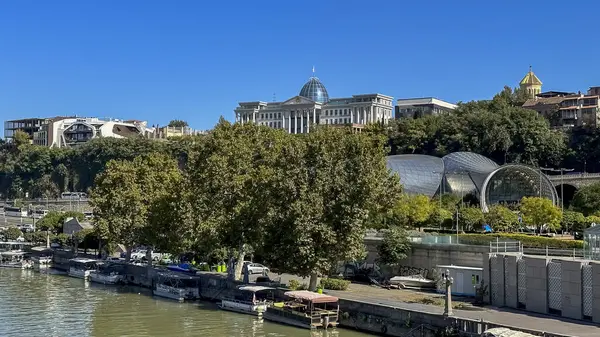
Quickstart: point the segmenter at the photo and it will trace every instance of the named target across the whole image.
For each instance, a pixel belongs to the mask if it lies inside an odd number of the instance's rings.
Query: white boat
[[[402,288],[435,288],[436,284],[435,281],[431,280],[425,278],[420,275],[414,275],[412,276],[398,276],[392,277],[389,281],[391,285],[396,285]]]
[[[193,300],[199,299],[199,277],[177,273],[163,272],[165,273],[158,273],[153,285],[153,294],[157,296],[173,299],[178,301]]]
[[[97,269],[97,266],[100,261],[92,259],[84,258],[76,258],[69,260],[69,270],[68,275],[72,277],[84,279],[86,280],[89,279],[90,272]]]
[[[101,264],[97,270],[91,270],[89,274],[89,278],[91,282],[103,284],[116,284],[123,283],[125,280],[123,270],[123,265],[117,264],[108,263],[106,264]]]
[[[34,268],[32,262],[27,259],[26,256],[27,253],[19,250],[15,251],[8,251],[0,253],[0,267],[3,268],[28,269]]]
[[[239,286],[235,297],[231,298],[222,299],[221,303],[219,307],[224,310],[261,316],[273,302],[272,301],[272,292],[275,288],[260,286]],[[269,295],[271,295],[269,299]]]

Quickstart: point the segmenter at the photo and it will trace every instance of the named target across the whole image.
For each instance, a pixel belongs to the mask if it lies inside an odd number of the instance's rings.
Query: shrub
[[[320,287],[324,289],[335,290],[347,290],[350,283],[350,281],[345,280],[341,279],[329,278],[323,278],[325,279],[321,279],[320,286]]]
[[[546,237],[522,234],[500,233],[496,233],[494,234],[459,234],[459,242],[463,244],[482,245],[486,245],[497,240],[502,241],[505,239],[520,241],[524,247],[535,248],[541,248],[570,249],[583,249],[583,240],[564,240]]]
[[[300,284],[297,280],[296,280],[293,279],[288,282],[288,288],[291,290],[299,290]]]

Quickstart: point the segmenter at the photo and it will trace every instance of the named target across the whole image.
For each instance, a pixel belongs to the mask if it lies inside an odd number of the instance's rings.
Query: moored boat
[[[398,276],[392,277],[389,281],[390,284],[398,286],[402,288],[436,288],[436,282],[425,278],[420,275],[412,275],[410,276]]]
[[[222,299],[221,303],[219,306],[221,309],[231,311],[255,315],[261,316],[273,302],[272,300],[273,296],[272,292],[275,288],[260,286],[241,286],[237,288],[237,291],[235,297]]]
[[[103,263],[98,265],[98,269],[90,271],[89,276],[90,281],[93,282],[103,284],[117,284],[125,282],[124,267],[122,264],[110,263]]]
[[[200,295],[199,288],[200,280],[197,276],[186,275],[181,273],[167,272],[157,273],[155,281],[154,282],[153,289],[153,294],[157,296],[173,299],[178,301],[193,300],[199,299]]]
[[[306,291],[289,291],[283,294],[286,298],[286,302],[279,302],[269,306],[263,316],[267,320],[308,329],[323,329],[334,328],[338,325],[339,309],[339,300],[337,297]]]
[[[97,269],[99,261],[94,259],[84,258],[75,258],[70,260],[69,261],[69,270],[68,275],[72,277],[79,278],[87,280],[89,279],[90,272]]]
[[[0,253],[0,267],[3,268],[28,269],[31,269],[33,266],[32,262],[27,258],[27,253],[19,250],[15,251],[8,251]]]

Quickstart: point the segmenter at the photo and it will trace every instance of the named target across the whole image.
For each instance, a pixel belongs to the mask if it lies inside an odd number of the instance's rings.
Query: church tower
[[[527,93],[528,98],[535,98],[536,95],[541,93],[542,83],[539,79],[533,72],[531,66],[530,67],[529,72],[525,76],[520,82],[520,89]]]

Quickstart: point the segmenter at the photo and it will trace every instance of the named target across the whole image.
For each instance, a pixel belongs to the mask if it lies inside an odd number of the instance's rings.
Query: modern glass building
[[[496,204],[511,204],[518,203],[524,196],[538,196],[548,198],[556,205],[558,204],[558,195],[549,178],[538,169],[526,165],[510,164],[500,166],[490,159],[475,153],[465,152],[456,152],[441,158],[415,154],[388,156],[387,161],[388,168],[399,175],[405,191],[410,194],[422,194],[432,197],[437,194],[451,193],[461,197],[471,195],[477,198],[483,211],[487,212],[490,206]]]

